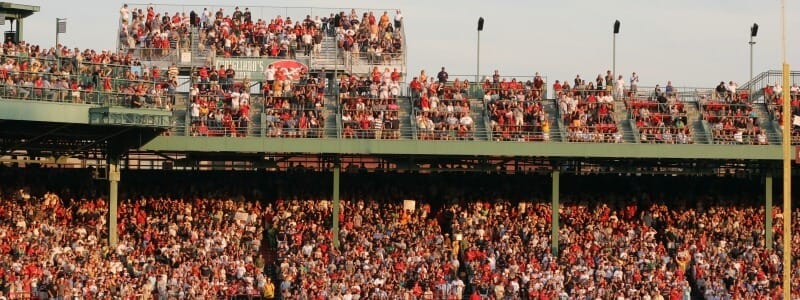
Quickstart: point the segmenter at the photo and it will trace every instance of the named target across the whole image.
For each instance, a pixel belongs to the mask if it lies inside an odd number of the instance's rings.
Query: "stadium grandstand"
[[[782,210],[780,196],[781,123],[791,116],[793,153],[800,163],[800,72],[791,72],[792,88],[782,91],[780,71],[765,71],[740,86],[729,78],[709,87],[639,86],[636,72],[627,78],[607,70],[579,70],[575,79],[552,79],[534,69],[526,76],[510,76],[494,69],[489,75],[451,76],[446,66],[431,66],[434,72],[407,69],[404,21],[400,9],[300,8],[127,4],[120,8],[117,49],[82,49],[78,45],[47,47],[9,40],[0,46],[0,239],[0,299],[404,299],[485,300],[522,299],[781,299],[783,270],[789,269],[792,300],[800,297],[800,209]],[[793,115],[784,117],[779,105],[790,96]],[[782,264],[784,243],[791,247],[791,265]],[[796,233],[790,241],[783,241],[784,232]]]

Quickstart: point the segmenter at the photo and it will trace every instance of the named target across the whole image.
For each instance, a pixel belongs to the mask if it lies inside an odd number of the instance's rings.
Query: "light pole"
[[[475,83],[479,83],[480,73],[480,34],[483,29],[484,25],[484,19],[483,17],[479,17],[478,21],[477,34],[477,62]]]
[[[748,88],[749,88],[748,94],[749,96],[752,95],[753,88],[752,87],[754,83],[752,82],[753,78],[753,47],[756,43],[753,38],[757,36],[758,29],[758,25],[759,24],[755,23],[751,26],[750,31],[750,39],[749,43],[750,47],[750,76]]]
[[[64,33],[66,33],[66,18],[56,18],[56,47],[58,46],[59,42],[59,34]]]
[[[619,32],[621,24],[619,20],[614,21],[613,30],[613,35],[612,56],[612,76],[616,76],[616,69],[615,71],[616,65],[616,37]]]

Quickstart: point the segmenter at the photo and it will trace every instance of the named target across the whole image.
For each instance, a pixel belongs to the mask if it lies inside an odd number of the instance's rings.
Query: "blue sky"
[[[578,74],[585,78],[593,78],[612,67],[612,24],[617,18],[622,22],[621,31],[617,38],[617,73],[628,77],[633,70],[640,75],[642,85],[665,84],[669,79],[677,86],[713,87],[717,82],[733,80],[743,84],[749,77],[749,28],[755,21],[760,27],[755,48],[754,68],[756,74],[766,69],[779,69],[781,64],[780,21],[780,0],[693,0],[545,1],[473,0],[451,1],[373,1],[356,0],[346,1],[278,0],[269,2],[272,7],[322,7],[400,8],[405,16],[408,41],[408,69],[412,74],[423,68],[430,73],[445,65],[450,74],[476,74],[476,25],[478,17],[483,16],[487,21],[481,36],[481,74],[487,74],[496,69],[505,75],[529,76],[539,71],[550,80],[571,80]],[[21,0],[15,3],[39,5],[42,11],[27,19],[25,25],[25,39],[34,44],[53,45],[55,40],[55,21],[57,17],[68,18],[68,33],[61,35],[61,42],[71,47],[102,49],[115,48],[118,11],[124,1],[47,0]],[[226,6],[230,12],[235,5],[251,7],[256,17],[272,18],[279,13],[302,18],[311,10],[256,8],[264,5],[264,1],[201,1],[173,0],[152,2],[159,12],[175,12],[180,6],[167,7],[166,4],[190,5],[196,3],[196,8]],[[787,0],[787,60],[800,71],[800,1]]]

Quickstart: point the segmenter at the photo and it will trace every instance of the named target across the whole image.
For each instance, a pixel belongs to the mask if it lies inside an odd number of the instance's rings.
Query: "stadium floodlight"
[[[483,17],[479,17],[478,21],[477,34],[477,53],[476,72],[475,83],[479,82],[480,76],[480,34],[484,27],[484,19]]]
[[[751,26],[750,31],[750,40],[748,44],[749,44],[750,48],[750,72],[749,83],[748,88],[749,86],[749,91],[748,95],[751,95],[753,90],[752,88],[753,84],[752,79],[753,81],[753,51],[754,47],[753,46],[757,43],[753,40],[757,36],[758,30],[758,25],[759,24],[755,23]]]
[[[613,35],[612,56],[612,75],[616,77],[616,37],[620,30],[620,27],[621,23],[619,20],[615,20],[614,24],[613,25]]]
[[[66,33],[66,23],[67,19],[65,18],[56,18],[56,47],[58,46],[59,42],[59,35],[63,33]]]

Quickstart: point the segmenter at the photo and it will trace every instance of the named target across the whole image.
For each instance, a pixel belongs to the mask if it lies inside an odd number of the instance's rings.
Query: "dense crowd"
[[[543,104],[544,86],[544,80],[539,74],[535,75],[532,81],[523,82],[513,78],[509,81],[501,76],[496,69],[491,80],[487,78],[481,86],[484,95],[483,100],[487,105],[487,113],[489,117],[494,140],[515,141],[550,141],[551,116],[545,111]]]
[[[397,102],[400,95],[400,86],[401,74],[396,68],[391,72],[388,67],[382,71],[375,67],[368,76],[343,75],[339,81],[339,96],[342,114],[343,138],[398,139],[400,135],[400,127],[399,112],[401,108]]]
[[[767,144],[767,137],[765,131],[760,128],[760,120],[754,109],[752,101],[747,93],[743,92],[736,92],[737,85],[732,81],[727,84],[722,80],[714,89],[710,98],[705,95],[699,100],[703,113],[703,119],[711,124],[712,133],[715,143],[754,144]]]
[[[782,88],[778,85],[773,86],[767,85],[763,90],[767,104],[774,121],[779,123],[780,128],[783,128],[783,111],[782,107],[783,103],[783,97]],[[790,87],[791,102],[790,100],[792,120],[791,118],[792,127],[791,128],[792,144],[800,144],[800,86],[796,83]]]
[[[217,56],[234,57],[282,57],[295,58],[299,55],[308,56],[320,55],[324,36],[334,38],[339,48],[357,58],[376,63],[390,60],[398,55],[402,48],[402,36],[397,30],[402,25],[403,17],[399,10],[391,19],[386,11],[378,17],[374,12],[364,12],[360,17],[354,8],[348,13],[343,11],[329,16],[309,15],[293,19],[289,16],[277,15],[269,19],[254,16],[252,11],[247,7],[240,9],[237,5],[232,12],[223,8],[213,9],[205,8],[201,11],[159,12],[152,6],[144,8],[129,8],[126,3],[120,10],[120,24],[119,35],[121,47],[144,57],[155,58],[173,53],[174,49],[196,47],[203,53],[209,53]],[[198,45],[192,45],[193,28],[197,29]]]
[[[469,80],[456,79],[450,82],[449,75],[443,66],[435,78],[428,78],[423,69],[419,76],[413,78],[409,86],[414,103],[413,107],[418,138],[428,140],[464,140],[473,138],[475,126],[475,121],[472,116],[471,97],[469,89],[471,88]]]
[[[662,92],[658,90],[654,92],[655,99],[641,99],[633,97],[626,99],[626,106],[631,113],[631,116],[635,121],[636,126],[639,131],[640,141],[648,143],[683,144],[688,144],[693,142],[693,136],[688,125],[688,117],[685,105],[675,93]]]
[[[691,178],[644,177],[623,182],[612,176],[566,176],[561,183],[582,187],[561,193],[559,255],[551,253],[549,187],[546,177],[510,175],[416,175],[360,173],[356,171],[342,176],[339,247],[333,246],[328,176],[322,173],[295,172],[254,176],[246,173],[202,173],[187,177],[150,173],[124,175],[118,215],[119,247],[106,246],[108,205],[100,184],[90,181],[85,171],[0,170],[5,179],[0,204],[0,297],[15,299],[29,297],[69,299],[211,299],[236,296],[293,299],[685,299],[693,296],[708,299],[774,299],[780,292],[782,218],[792,217],[793,231],[800,229],[800,215],[787,216],[778,208],[773,208],[774,252],[764,246],[764,208],[759,202],[760,189],[744,179],[709,178],[701,187]],[[793,294],[800,297],[800,264],[794,259]],[[240,183],[222,190],[206,183],[224,179]],[[664,180],[686,187],[681,193],[663,187]],[[792,240],[794,256],[800,254],[800,236]],[[169,185],[152,185],[168,176]],[[598,191],[605,191],[602,200],[595,197]]]
[[[25,43],[16,43],[7,42],[0,46],[0,86],[0,92],[5,97],[51,101],[119,105],[132,107],[169,108],[174,104],[174,95],[178,82],[178,68],[174,64],[166,69],[141,64],[138,58],[128,54],[119,54],[106,50],[99,51],[89,49],[81,50],[77,48],[71,49],[62,45],[48,49]]]

